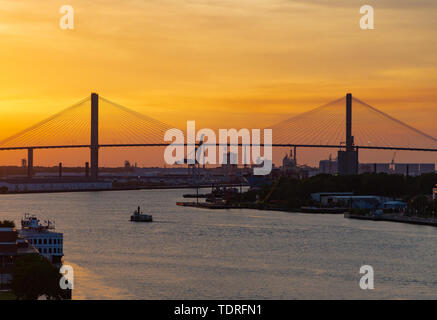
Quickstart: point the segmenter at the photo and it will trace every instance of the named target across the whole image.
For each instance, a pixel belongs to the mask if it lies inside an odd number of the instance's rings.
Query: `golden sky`
[[[66,2],[59,0],[0,0],[0,140],[70,105],[95,91],[112,100],[173,125],[183,127],[186,120],[196,120],[200,127],[238,127],[261,128],[340,97],[349,92],[363,100],[435,136],[437,117],[437,0],[390,0],[366,1],[375,8],[375,30],[361,30],[359,26],[361,1],[347,0],[110,0],[103,1],[73,0]],[[60,7],[66,3],[75,8],[75,30],[60,30]]]

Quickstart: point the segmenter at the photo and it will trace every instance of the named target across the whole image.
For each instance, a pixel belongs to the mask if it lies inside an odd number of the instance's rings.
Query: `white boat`
[[[131,215],[131,219],[129,220],[136,222],[153,222],[153,219],[151,215],[149,215],[141,213],[140,207],[138,207],[138,209],[134,211],[133,215]]]
[[[49,220],[42,224],[38,218],[33,215],[25,214],[24,218],[21,221],[21,226],[22,228],[19,232],[20,236],[25,239],[38,250],[40,254],[46,257],[51,263],[58,265],[62,265],[63,249],[63,234],[58,232],[54,232],[55,226],[54,222]]]

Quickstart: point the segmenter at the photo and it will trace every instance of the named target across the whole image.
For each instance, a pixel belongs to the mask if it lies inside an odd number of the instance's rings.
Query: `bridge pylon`
[[[28,148],[27,151],[28,151],[27,168],[27,175],[29,179],[33,177],[33,162],[34,164],[33,157],[33,148]]]
[[[354,175],[358,174],[358,149],[354,147],[354,137],[352,134],[352,94],[348,93],[346,96],[346,151],[338,151],[338,170],[340,175]]]
[[[98,135],[99,131],[98,127],[99,125],[99,96],[95,93],[91,93],[91,131],[90,152],[91,174],[91,179],[96,180],[98,179],[98,169],[99,147],[99,139]]]

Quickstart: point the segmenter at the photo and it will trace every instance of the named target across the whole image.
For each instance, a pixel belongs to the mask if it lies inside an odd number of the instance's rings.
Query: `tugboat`
[[[151,215],[148,215],[141,213],[140,208],[138,205],[138,209],[134,211],[133,215],[131,215],[130,221],[137,222],[153,222],[153,219]]]

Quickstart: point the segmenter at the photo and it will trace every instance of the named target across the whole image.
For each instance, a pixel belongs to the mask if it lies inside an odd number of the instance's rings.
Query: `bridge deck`
[[[61,145],[59,146],[40,146],[18,147],[1,147],[0,151],[16,150],[39,149],[64,149],[87,148],[91,148],[91,145]],[[437,149],[429,148],[414,148],[404,147],[382,146],[353,146],[358,149],[379,150],[390,150],[409,151],[432,152],[437,152]],[[346,147],[343,145],[323,145],[301,144],[273,144],[270,146],[280,148],[284,147],[288,148],[292,147],[305,148],[326,148],[341,149]],[[99,145],[100,148],[135,147],[166,147],[171,144],[103,144]],[[237,146],[241,147],[246,146],[260,146],[262,147],[271,145],[260,144],[258,145],[236,144],[228,144],[228,146]],[[198,146],[200,144],[184,144],[183,146]],[[218,146],[218,144],[207,144],[207,143],[203,146]],[[182,146],[177,144],[172,144],[174,146]]]

